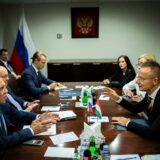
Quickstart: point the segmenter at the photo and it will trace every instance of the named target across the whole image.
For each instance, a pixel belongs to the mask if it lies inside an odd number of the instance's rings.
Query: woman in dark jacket
[[[134,79],[136,74],[135,73],[134,69],[129,59],[126,55],[123,55],[119,56],[117,61],[118,65],[117,72],[116,70],[115,74],[110,77],[110,78],[103,80],[103,83],[111,87],[122,87],[129,82]]]

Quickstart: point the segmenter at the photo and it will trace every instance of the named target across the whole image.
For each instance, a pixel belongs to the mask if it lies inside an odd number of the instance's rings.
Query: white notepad
[[[55,145],[58,144],[62,144],[66,142],[69,142],[79,140],[79,139],[75,133],[73,132],[67,132],[69,133],[58,134],[60,135],[50,136],[50,137],[52,141]]]
[[[55,113],[59,114],[60,119],[63,120],[74,119],[78,116],[71,110],[66,110],[68,111],[63,111],[55,112]]]
[[[56,147],[48,147],[44,155],[44,157],[51,157],[66,158],[73,158],[74,156],[75,148],[70,148]]]
[[[41,111],[59,111],[60,110],[60,106],[43,106],[41,109]]]

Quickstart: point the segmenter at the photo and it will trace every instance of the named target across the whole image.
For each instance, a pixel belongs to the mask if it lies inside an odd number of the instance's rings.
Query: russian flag
[[[25,19],[24,13],[23,12],[20,21],[18,30],[15,44],[10,60],[10,62],[12,66],[17,74],[21,74],[22,73],[24,69],[28,67],[30,62],[29,60],[35,52],[36,51],[34,45],[34,44],[29,31],[28,26]]]
[[[89,108],[89,114],[90,116],[94,116],[94,107],[92,98],[90,96],[88,104]]]

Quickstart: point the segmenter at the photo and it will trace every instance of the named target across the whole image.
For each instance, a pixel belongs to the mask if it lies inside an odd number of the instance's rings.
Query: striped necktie
[[[7,134],[7,129],[5,121],[3,115],[1,111],[1,108],[0,110],[0,131],[2,136],[6,136]]]
[[[7,67],[10,72],[12,73],[13,72],[14,74],[14,71],[10,64],[8,63],[7,62]]]

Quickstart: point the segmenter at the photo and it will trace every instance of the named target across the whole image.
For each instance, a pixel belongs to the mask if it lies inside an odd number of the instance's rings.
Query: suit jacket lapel
[[[37,87],[41,87],[39,85],[38,77],[36,72],[34,68],[33,67],[32,65],[31,68],[31,72],[33,73],[31,73],[33,77]],[[35,77],[35,75],[36,75],[36,76]]]
[[[149,118],[152,123],[159,115],[160,117],[160,88],[159,91],[158,91],[154,101],[153,108],[151,114]]]

